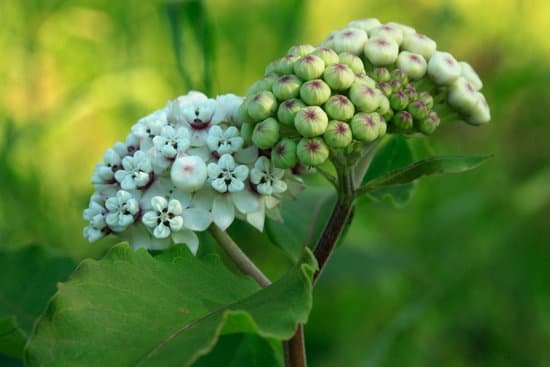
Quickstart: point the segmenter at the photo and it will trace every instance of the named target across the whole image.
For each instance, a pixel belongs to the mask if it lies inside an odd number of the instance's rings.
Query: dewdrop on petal
[[[294,64],[294,72],[296,76],[303,80],[310,80],[319,78],[323,73],[325,69],[325,63],[320,57],[310,54],[299,58]]]
[[[430,59],[428,65],[428,73],[431,78],[438,84],[448,85],[458,78],[461,74],[461,69],[460,65],[456,60],[450,53],[437,51]]]
[[[436,51],[437,46],[435,41],[426,36],[422,34],[416,34],[410,34],[405,36],[401,45],[402,49],[410,52],[418,54],[422,56],[428,61]]]
[[[302,136],[307,137],[313,137],[321,135],[326,131],[328,123],[328,118],[326,114],[323,109],[317,106],[310,106],[304,108],[297,113],[295,119],[295,128]]]
[[[283,75],[274,82],[272,86],[272,91],[276,98],[280,100],[286,100],[298,96],[302,82],[299,78],[294,75]]]
[[[295,117],[298,111],[307,106],[299,99],[293,99],[289,99],[285,101],[280,104],[277,113],[277,117],[280,123],[287,125],[293,126],[294,124]]]
[[[365,45],[364,50],[365,55],[372,64],[376,66],[381,66],[393,64],[397,59],[399,52],[399,47],[398,43],[394,40],[390,38],[386,37],[376,37],[369,39]]]
[[[297,148],[297,155],[300,162],[307,166],[315,166],[319,165],[323,163],[328,159],[329,155],[329,150],[322,138],[302,138],[299,142]]]
[[[344,52],[349,52],[355,55],[359,55],[368,39],[367,33],[364,30],[356,28],[345,28],[338,32],[334,36],[333,43],[333,47],[335,51],[339,53]]]
[[[334,120],[328,122],[328,126],[323,136],[324,140],[329,147],[336,148],[344,148],[350,145],[353,139],[352,132],[350,126],[346,122]]]
[[[207,169],[206,164],[203,159],[197,156],[181,156],[175,160],[172,166],[170,174],[171,179],[174,186],[186,192],[193,192],[197,191],[204,186],[207,178]]]
[[[465,62],[461,61],[463,62],[459,62],[461,69],[461,76],[471,83],[476,90],[477,91],[481,90],[483,86],[483,84],[478,74],[477,73],[469,63]]]
[[[407,51],[402,51],[399,55],[397,59],[396,66],[403,71],[412,79],[420,79],[426,74],[427,70],[427,63],[425,59],[421,55],[412,53]]]

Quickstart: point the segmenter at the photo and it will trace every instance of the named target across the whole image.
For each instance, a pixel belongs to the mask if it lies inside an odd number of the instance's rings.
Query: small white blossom
[[[178,200],[173,199],[169,201],[160,196],[156,196],[151,199],[151,203],[153,210],[145,213],[142,218],[142,222],[148,227],[153,228],[153,235],[158,238],[162,239],[170,236],[172,232],[177,232],[183,228],[183,219],[182,215],[183,211],[181,204]]]
[[[155,147],[165,158],[170,159],[175,158],[177,154],[185,151],[190,145],[190,131],[185,127],[181,127],[175,128],[171,126],[164,126],[159,135],[154,137],[153,142]]]
[[[121,168],[122,160],[121,156],[114,149],[110,148],[105,153],[103,158],[105,162],[97,164],[92,177],[92,184],[109,184],[114,183],[115,179],[114,176],[115,172]]]
[[[185,124],[191,129],[191,144],[194,146],[201,146],[205,145],[209,127],[213,125],[213,121],[212,120],[215,112],[216,104],[215,100],[211,99],[207,99],[206,101],[194,101],[190,103],[181,104],[180,109],[181,115]]]
[[[369,31],[369,37],[380,37],[393,39],[399,46],[402,43],[404,35],[401,28],[390,24],[386,24],[381,26],[373,28]]]
[[[104,202],[97,193],[92,196],[88,208],[84,210],[83,217],[89,224],[89,225],[85,227],[83,233],[85,238],[90,242],[94,242],[103,237],[109,232],[105,219],[107,212],[106,208],[104,206]]]
[[[167,125],[166,111],[162,110],[157,110],[151,114],[141,119],[133,126],[131,130],[133,135],[139,140],[141,150],[147,150],[153,146],[153,140],[155,136],[160,135],[162,128]]]
[[[108,212],[105,218],[105,221],[109,228],[115,232],[120,232],[124,230],[135,221],[135,217],[139,211],[139,204],[137,199],[133,197],[131,193],[123,190],[119,190],[114,197],[108,198],[105,202],[105,206]]]
[[[461,67],[454,57],[450,53],[437,51],[430,59],[428,65],[428,73],[431,78],[438,84],[443,85],[448,85],[458,78],[461,73]]]
[[[244,189],[244,182],[248,176],[249,170],[247,166],[243,165],[236,165],[233,157],[229,154],[222,155],[217,163],[210,163],[207,168],[208,174],[212,188],[221,193],[240,191]]]
[[[150,157],[142,151],[138,151],[132,156],[125,157],[122,161],[122,169],[115,172],[115,178],[120,184],[122,189],[127,190],[132,190],[144,187],[149,184],[152,176],[152,165]]]
[[[231,126],[224,130],[218,125],[214,125],[209,131],[207,139],[207,144],[209,149],[214,152],[218,153],[220,156],[227,153],[231,154],[236,152],[240,150],[243,146],[244,142],[243,138],[241,137],[237,128],[233,126]]]
[[[250,180],[255,185],[258,192],[263,195],[280,194],[287,190],[287,185],[283,178],[285,174],[285,171],[274,167],[268,158],[261,156],[256,162],[254,167],[250,172]]]
[[[402,70],[412,79],[419,79],[423,77],[426,73],[427,69],[427,63],[423,56],[419,54],[412,53],[407,51],[402,51],[399,55],[396,64],[398,68]]]
[[[392,64],[396,61],[398,56],[399,50],[399,45],[392,38],[386,37],[377,36],[368,40],[365,45],[364,50],[365,55],[372,64],[376,66],[382,66]]]
[[[461,69],[461,76],[463,77],[470,82],[477,91],[481,90],[483,86],[483,84],[478,74],[477,73],[469,63],[465,62],[459,62]]]
[[[367,33],[363,30],[359,28],[353,28],[349,27],[351,28],[346,28],[339,31],[334,35],[333,42],[333,47],[335,51],[339,53],[344,52],[349,52],[356,55],[359,55],[368,39]]]
[[[436,51],[436,42],[431,39],[425,35],[416,33],[417,34],[411,34],[405,35],[402,45],[401,45],[404,50],[418,54],[422,55],[428,61]]]
[[[239,120],[238,115],[238,110],[243,102],[244,98],[238,96],[233,94],[225,94],[216,97],[216,101],[215,112],[212,118],[212,125],[217,125],[217,124],[225,122],[231,125],[238,125]]]

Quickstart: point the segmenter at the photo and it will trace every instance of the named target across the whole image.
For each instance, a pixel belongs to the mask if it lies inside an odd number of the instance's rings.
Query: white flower
[[[185,125],[188,126],[191,132],[191,145],[196,146],[201,146],[205,145],[209,127],[221,121],[213,121],[213,117],[216,109],[216,101],[212,99],[207,99],[205,100],[198,98],[180,104],[179,109],[181,117]]]
[[[83,233],[85,238],[90,242],[94,242],[99,239],[105,236],[109,231],[105,219],[107,212],[106,208],[104,206],[104,202],[97,193],[92,196],[88,208],[84,210],[83,217],[90,225],[85,227]]]
[[[477,91],[481,90],[483,86],[483,84],[479,76],[472,66],[466,62],[459,62],[459,63],[461,67],[461,76],[463,77],[470,82]]]
[[[381,26],[373,28],[369,31],[369,37],[380,37],[393,39],[399,46],[402,42],[404,36],[401,27],[397,27],[396,25],[386,24]]]
[[[399,51],[399,45],[391,38],[378,36],[368,40],[365,45],[364,50],[365,55],[372,64],[376,66],[380,66],[392,64],[396,61]]]
[[[437,51],[430,59],[428,65],[428,73],[433,80],[438,84],[448,85],[458,78],[461,74],[461,66],[451,54],[446,52],[441,52]]]
[[[239,122],[238,115],[238,110],[245,99],[233,94],[226,94],[224,95],[217,96],[216,101],[216,105],[214,114],[212,118],[212,126],[223,122],[227,122],[231,125],[235,125]]]
[[[417,34],[411,34],[405,35],[402,45],[401,45],[404,50],[418,54],[422,55],[428,61],[436,51],[436,42],[431,39],[425,35],[416,33]]]
[[[477,92],[473,85],[467,80],[463,77],[459,77],[449,86],[448,97],[448,101],[450,105],[459,111],[465,114],[470,115],[471,112],[475,110],[479,99]]]
[[[122,189],[127,190],[133,190],[137,188],[142,188],[148,185],[152,177],[152,165],[150,157],[142,151],[138,151],[132,156],[125,157],[122,161],[122,169],[115,172],[115,178],[120,184]]]
[[[419,79],[423,77],[426,73],[427,69],[427,63],[423,56],[419,54],[412,53],[407,51],[402,51],[399,55],[396,64],[397,67],[402,70],[412,79]]]
[[[166,158],[171,159],[175,158],[178,153],[183,152],[190,146],[190,131],[185,127],[175,128],[171,126],[164,126],[161,130],[159,135],[153,138],[154,147]]]
[[[170,176],[174,185],[181,190],[188,192],[193,192],[202,188],[207,178],[207,168],[203,157],[196,156],[181,156],[175,160],[172,166]]]
[[[234,153],[238,151],[243,147],[244,141],[242,137],[241,137],[237,128],[233,126],[231,126],[224,130],[220,126],[216,125],[211,127],[208,134],[207,141],[208,148],[213,152],[217,152],[220,156],[224,154],[230,153]]]
[[[229,154],[222,155],[217,163],[209,163],[207,169],[211,185],[215,190],[221,193],[240,191],[244,189],[244,182],[248,176],[249,170],[247,166],[243,165],[236,165],[233,157]]]
[[[166,110],[167,115],[167,119],[169,123],[177,126],[184,124],[184,119],[182,113],[182,107],[188,104],[207,102],[208,98],[205,94],[197,91],[191,91],[186,95],[177,97],[175,100],[168,102]]]
[[[250,179],[253,184],[255,184],[258,192],[263,195],[280,194],[287,190],[287,185],[283,178],[285,174],[285,171],[274,167],[268,158],[261,156],[256,162],[254,167],[250,172]]]
[[[147,150],[153,146],[153,138],[161,133],[162,128],[167,125],[166,111],[162,110],[157,110],[151,114],[139,120],[131,129],[133,135],[139,139],[140,145],[140,150]]]
[[[363,30],[359,28],[346,28],[341,30],[334,34],[333,43],[333,47],[335,51],[339,53],[344,52],[349,52],[355,55],[359,55],[368,39],[367,33]]]
[[[111,184],[115,182],[114,173],[121,168],[122,159],[120,155],[114,149],[110,148],[105,153],[103,158],[105,162],[97,164],[92,177],[92,184]]]
[[[348,27],[357,28],[361,29],[367,32],[372,29],[381,26],[381,24],[379,20],[375,18],[369,18],[367,19],[363,19],[351,21],[348,25]]]
[[[105,218],[105,221],[109,228],[115,232],[120,232],[125,230],[130,224],[134,223],[135,217],[139,211],[139,205],[138,200],[133,197],[129,192],[123,190],[119,190],[114,197],[110,197],[105,202],[105,206],[108,212]]]

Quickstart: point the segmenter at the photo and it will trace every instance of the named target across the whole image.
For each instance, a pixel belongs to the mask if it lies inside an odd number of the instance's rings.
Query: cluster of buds
[[[270,150],[273,162],[278,168],[292,168],[298,163],[308,166],[316,166],[328,160],[331,152],[339,150],[349,154],[389,133],[409,134],[414,133],[432,134],[443,120],[460,119],[475,125],[489,122],[490,114],[486,99],[480,91],[482,84],[478,75],[469,64],[457,61],[450,53],[437,51],[435,41],[407,26],[396,23],[381,24],[377,19],[366,19],[351,22],[347,27],[334,32],[318,47],[302,45],[292,47],[286,56],[276,60],[269,65],[263,78],[251,86],[238,114],[243,124],[244,137],[262,149]]]
[[[224,230],[230,226],[235,218],[241,218],[262,231],[266,215],[280,220],[279,205],[284,196],[294,196],[301,187],[301,180],[290,171],[275,167],[269,156],[255,146],[245,143],[237,117],[243,98],[228,94],[212,99],[199,92],[191,92],[168,103],[167,107],[156,111],[138,121],[132,128],[124,143],[118,142],[104,154],[104,161],[96,166],[92,179],[95,189],[83,217],[90,223],[84,230],[84,236],[91,242],[110,234],[115,234],[128,241],[136,248],[164,249],[176,243],[185,243],[194,253],[198,249],[198,239],[196,232],[204,231],[213,223]]]

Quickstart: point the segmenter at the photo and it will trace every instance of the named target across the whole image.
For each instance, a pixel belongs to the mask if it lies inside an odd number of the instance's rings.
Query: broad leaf
[[[364,184],[378,177],[383,176],[396,169],[404,167],[410,164],[414,161],[414,155],[408,141],[405,137],[399,135],[395,135],[388,138],[378,149],[370,165],[368,170],[363,179]],[[371,192],[369,196],[376,201],[387,201],[397,205],[403,205],[411,198],[414,188],[414,183],[409,182],[402,185],[389,188],[380,188],[379,190]]]
[[[307,321],[312,302],[311,281],[315,266],[314,257],[308,251],[302,264],[297,265],[284,276],[269,287],[261,290],[251,279],[239,276],[229,271],[216,256],[208,256],[203,259],[196,258],[183,246],[176,247],[156,257],[143,250],[133,251],[126,245],[118,245],[101,261],[84,260],[68,282],[59,285],[59,289],[36,328],[26,351],[26,361],[29,366],[65,365],[70,366],[188,366],[213,348],[220,335],[235,333],[254,333],[263,337],[286,339],[292,335],[296,325]]]
[[[466,157],[460,156],[432,157],[414,163],[406,167],[394,170],[380,177],[374,179],[367,182],[363,189],[366,192],[374,191],[387,186],[404,185],[408,184],[418,179],[423,176],[451,173],[459,173],[474,169],[491,157],[484,154],[484,156],[476,156]]]
[[[283,249],[293,262],[297,262],[303,250],[304,246],[314,246],[318,239],[325,225],[329,218],[330,213],[336,201],[336,193],[332,188],[316,186],[308,188],[303,193],[299,194],[297,199],[293,201],[288,200],[283,203],[281,213],[284,222],[280,222],[269,219],[266,224],[266,232],[273,243]]]
[[[8,356],[13,358],[20,359],[23,357],[23,352],[26,341],[26,337],[23,332],[18,326],[16,322],[15,317],[7,317],[0,319],[0,354]]]

